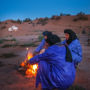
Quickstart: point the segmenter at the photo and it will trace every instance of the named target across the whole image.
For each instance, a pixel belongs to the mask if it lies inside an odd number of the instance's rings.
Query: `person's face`
[[[67,33],[65,33],[65,37],[67,41],[69,38],[69,34]]]
[[[47,39],[47,36],[44,36],[45,39]]]

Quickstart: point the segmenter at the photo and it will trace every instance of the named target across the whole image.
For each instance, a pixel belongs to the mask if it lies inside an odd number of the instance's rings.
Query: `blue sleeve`
[[[45,44],[45,39],[43,39],[39,46],[35,49],[35,52],[40,52],[40,51],[43,47]]]
[[[82,58],[82,49],[80,45],[77,47],[77,52],[74,51],[76,50],[72,51],[72,56],[73,60],[77,63],[81,62]]]
[[[42,54],[40,54],[35,56],[28,61],[28,63],[33,64],[35,64],[41,61],[42,60],[47,60],[50,55],[49,55],[47,50]]]
[[[61,40],[60,44],[65,44],[66,42],[66,40],[62,41]]]
[[[72,57],[75,63],[77,63],[81,62],[82,58],[82,48],[79,41],[77,40],[76,40],[73,42],[72,43],[69,47],[71,51],[72,55]]]

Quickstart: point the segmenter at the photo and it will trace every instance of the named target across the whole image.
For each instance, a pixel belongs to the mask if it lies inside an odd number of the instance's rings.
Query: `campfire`
[[[26,77],[35,77],[37,73],[38,65],[39,64],[30,65],[32,64],[27,63],[27,61],[33,57],[33,54],[29,52],[27,52],[27,55],[25,59],[20,65],[20,66],[19,70],[23,70],[23,72],[25,72]],[[27,50],[28,50],[28,49],[27,48]]]

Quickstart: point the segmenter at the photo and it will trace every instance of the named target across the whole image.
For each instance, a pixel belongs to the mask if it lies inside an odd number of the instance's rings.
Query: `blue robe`
[[[73,61],[71,64],[71,62],[67,62],[65,57],[66,55],[66,50],[65,46],[64,46],[52,45],[54,46],[50,46],[43,54],[37,55],[30,59],[29,62],[30,64],[34,64],[38,63],[38,69],[36,79],[36,88],[40,82],[42,86],[42,88],[47,88],[51,90],[53,89],[51,88],[61,88],[59,89],[63,90],[67,88],[72,85],[75,79],[75,74],[76,72]]]
[[[41,48],[42,49],[45,44],[45,39],[43,39],[40,44],[35,50],[35,52],[40,52]]]
[[[70,49],[72,56],[72,58],[75,64],[80,63],[82,60],[82,48],[78,39],[76,39],[72,41],[68,46],[69,50]],[[66,41],[65,39],[62,43],[61,41],[61,44],[65,44],[66,42]]]

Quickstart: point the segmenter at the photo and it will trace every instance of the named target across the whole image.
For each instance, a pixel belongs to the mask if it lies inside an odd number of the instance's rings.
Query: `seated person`
[[[56,89],[61,90],[65,90],[70,87],[73,83],[75,79],[75,75],[76,71],[74,65],[73,61],[72,63],[72,58],[70,57],[71,58],[67,58],[68,54],[69,56],[71,55],[70,51],[67,54],[67,50],[70,50],[66,48],[66,46],[62,45],[61,46],[56,43],[60,42],[60,40],[58,36],[56,35],[52,35],[50,36],[46,39],[46,45],[47,43],[49,47],[47,48],[43,54],[40,54],[35,56],[28,61],[28,63],[33,64],[37,64],[38,62],[38,67],[36,79],[36,88],[40,82],[41,83],[42,89],[43,90],[51,90]]]
[[[76,68],[77,68],[78,62],[79,64],[82,60],[82,49],[79,39],[77,37],[75,32],[70,29],[66,29],[64,30],[66,41],[65,39],[62,43],[61,41],[62,44],[66,44],[70,50],[72,55],[72,58]]]
[[[44,48],[45,44],[45,38],[46,40],[48,36],[52,35],[52,32],[48,31],[45,31],[41,34],[43,34],[44,38],[41,42],[39,46],[35,49],[34,53],[35,55],[40,53],[40,51]]]

